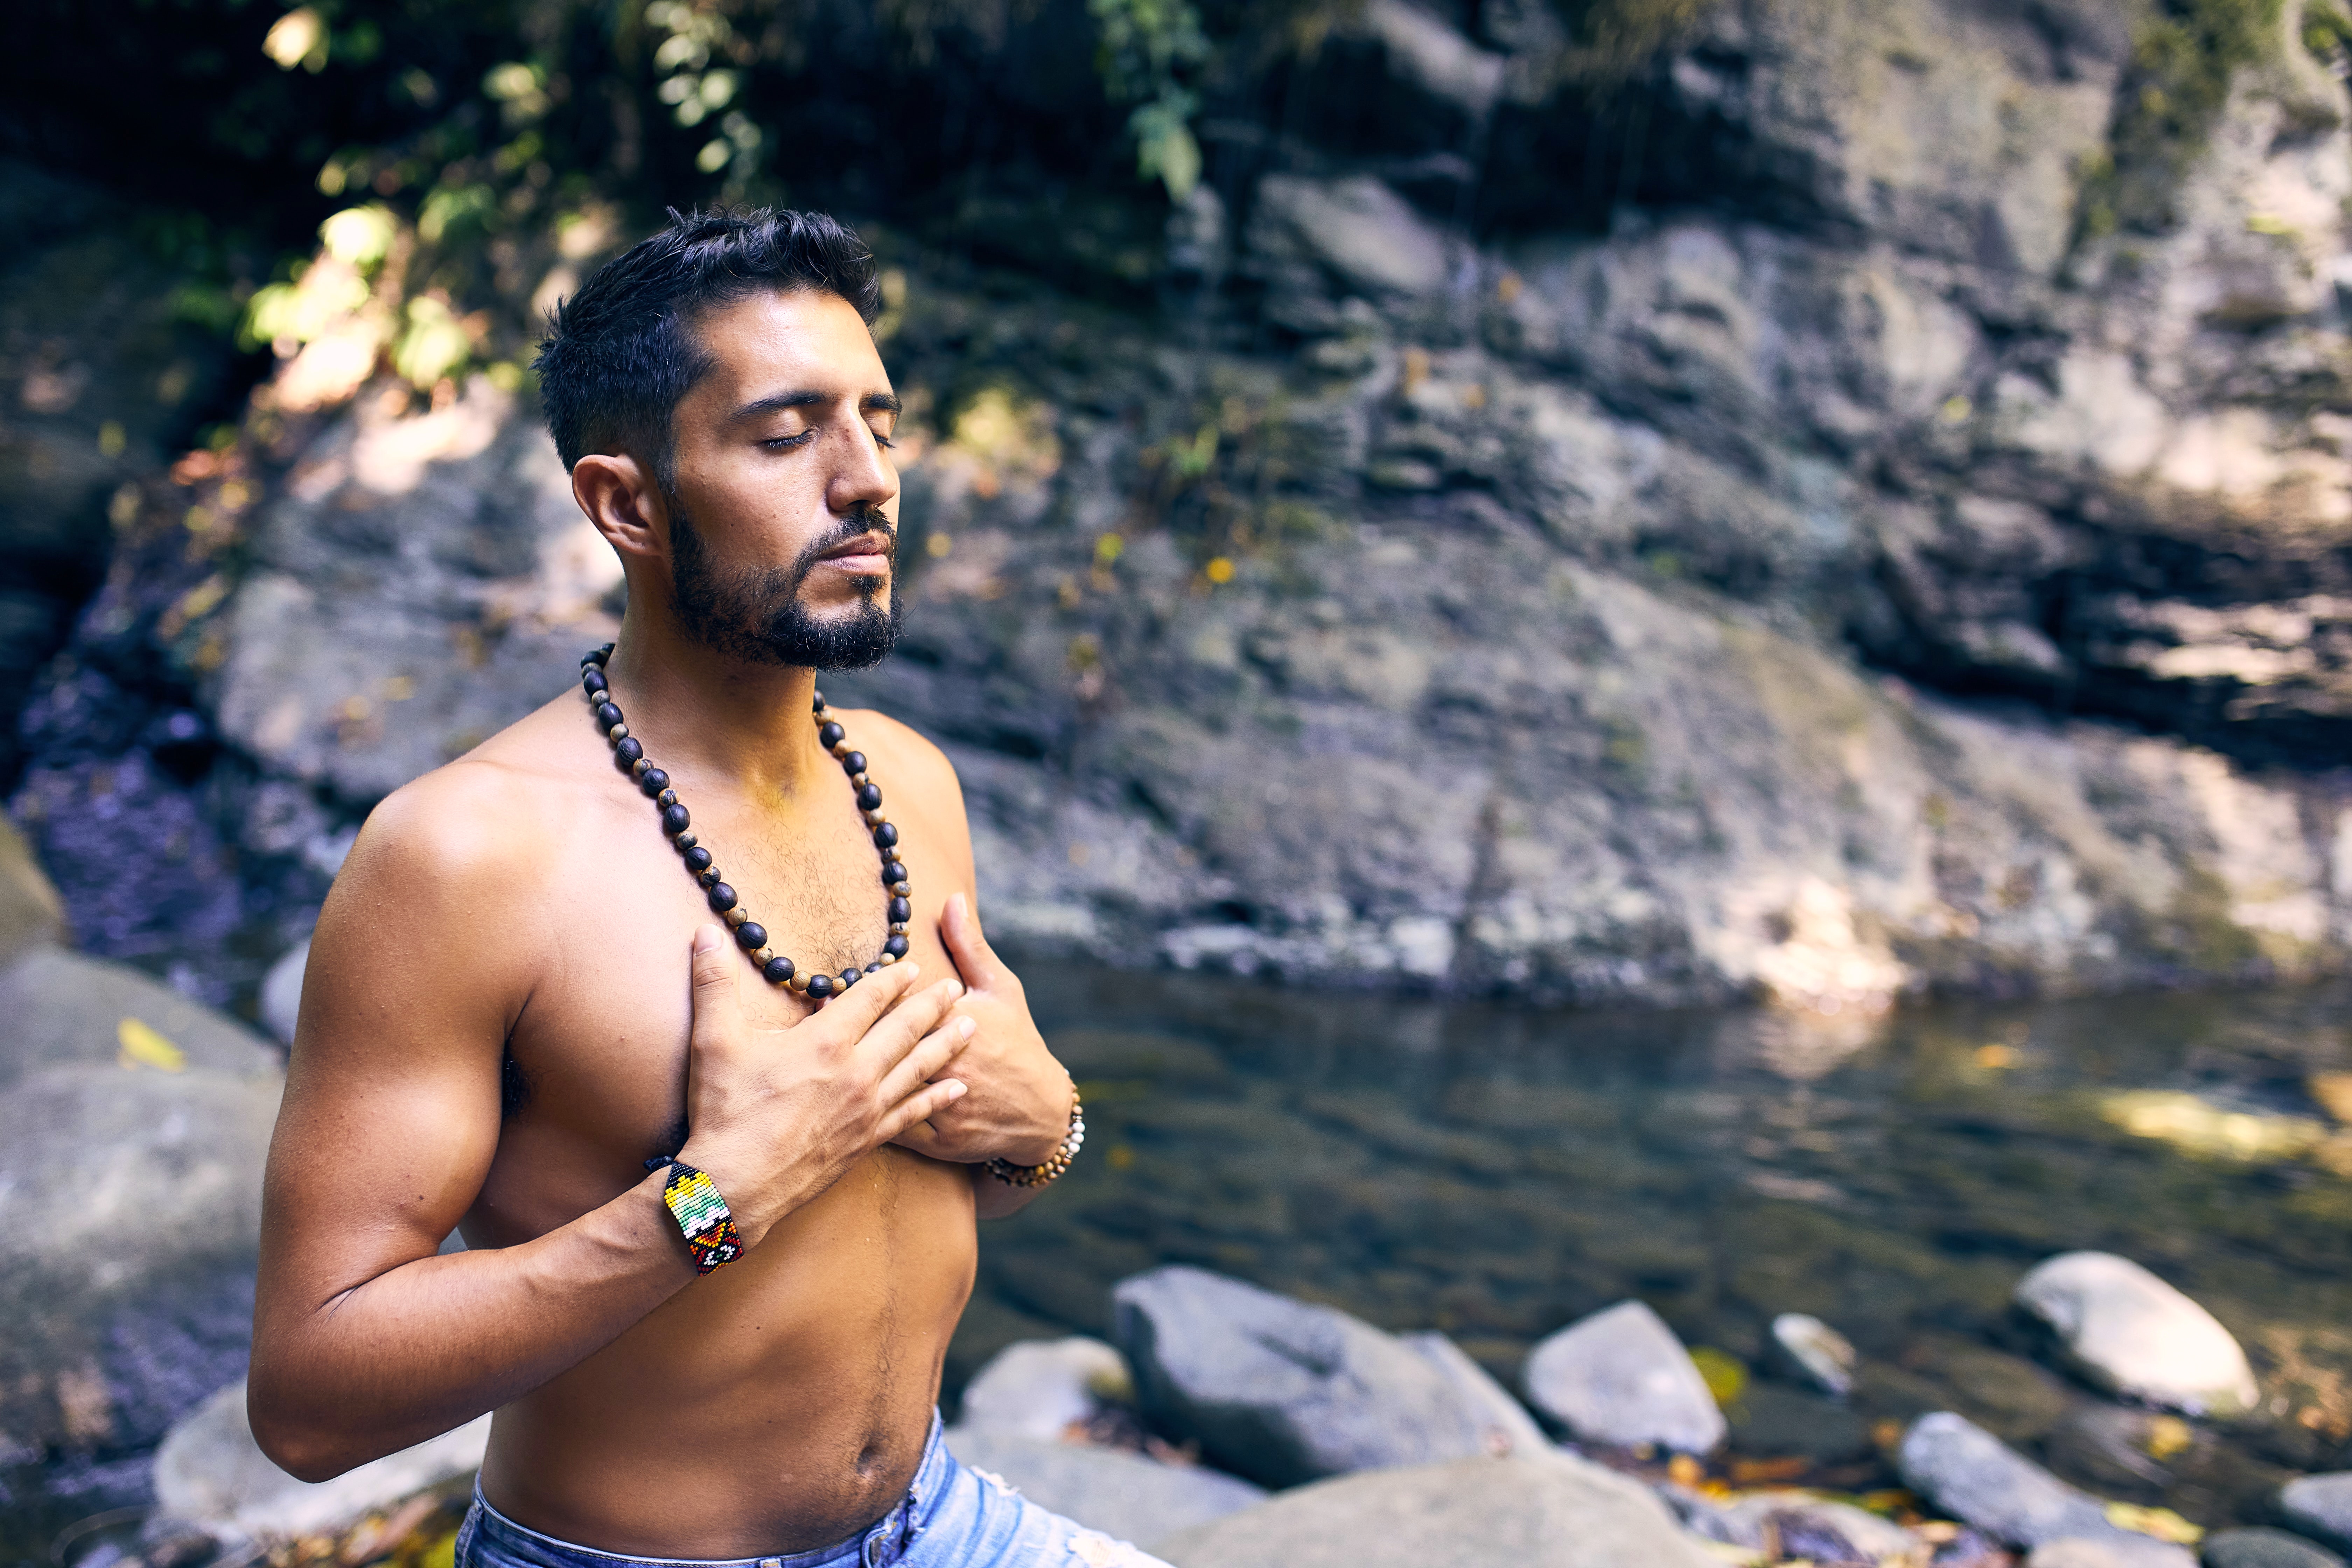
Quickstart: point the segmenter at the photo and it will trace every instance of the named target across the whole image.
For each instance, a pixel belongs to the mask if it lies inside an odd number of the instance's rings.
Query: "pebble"
[[[1521,1377],[1524,1389],[1533,1407],[1584,1441],[1630,1447],[1648,1444],[1688,1453],[1706,1453],[1722,1443],[1727,1430],[1726,1421],[1695,1363],[1671,1329],[1643,1302],[1628,1300],[1548,1336],[1531,1351]]]
[[[1843,1397],[1851,1392],[1859,1356],[1848,1340],[1817,1318],[1799,1313],[1783,1313],[1774,1319],[1770,1326],[1770,1337],[1781,1358],[1806,1381],[1832,1396]]]
[[[2130,1401],[2201,1415],[2233,1416],[2252,1409],[2259,1394],[2243,1351],[2226,1329],[2198,1303],[2129,1258],[2086,1250],[2051,1258],[2027,1274],[2013,1292],[2017,1305],[2051,1325],[2074,1368],[2097,1387]]]
[[[2200,1557],[2201,1568],[2346,1568],[2342,1558],[2297,1535],[2280,1530],[2259,1527],[2218,1531],[2203,1541]]]
[[[2297,1532],[2310,1536],[2339,1551],[2352,1550],[2352,1472],[2334,1472],[2306,1476],[2287,1483],[2279,1493],[2278,1505],[2284,1521]]]

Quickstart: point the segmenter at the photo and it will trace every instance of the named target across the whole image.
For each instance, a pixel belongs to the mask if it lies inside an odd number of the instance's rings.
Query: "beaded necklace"
[[[842,763],[882,861],[881,879],[887,894],[888,934],[879,957],[860,969],[853,965],[839,973],[801,973],[792,959],[772,952],[765,928],[754,921],[690,828],[690,815],[663,771],[646,756],[642,743],[631,734],[613,697],[604,670],[614,645],[606,644],[583,657],[582,686],[597,723],[614,748],[616,763],[657,806],[663,829],[706,894],[710,908],[731,926],[736,941],[767,981],[819,1001],[845,991],[862,978],[897,962],[908,952],[908,926],[911,917],[909,876],[898,850],[898,830],[881,813],[881,791],[868,777],[865,755],[850,749],[843,726],[831,715],[821,691],[814,697],[813,716],[821,743]]]

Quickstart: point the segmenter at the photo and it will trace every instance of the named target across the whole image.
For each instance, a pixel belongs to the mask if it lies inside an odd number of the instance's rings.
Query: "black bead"
[[[904,935],[893,935],[885,942],[883,951],[897,958],[904,958],[908,951],[909,945],[908,938]]]
[[[879,972],[883,965],[877,961],[865,965],[864,973],[872,974]]]
[[[679,804],[673,804],[663,809],[661,818],[665,831],[673,835],[686,830],[690,826],[690,815],[687,807]]]
[[[708,848],[697,846],[687,850],[684,857],[686,865],[690,871],[700,872],[709,868],[714,858]]]
[[[865,772],[866,768],[866,760],[863,752],[853,751],[845,754],[841,759],[845,772],[852,775]]]
[[[783,984],[791,979],[795,970],[793,961],[787,957],[778,956],[770,960],[761,971],[763,978],[772,984]]]
[[[624,716],[621,710],[610,700],[599,703],[594,715],[600,726],[607,730],[624,722]]]
[[[813,998],[822,999],[832,994],[835,987],[832,977],[821,972],[810,976],[807,982],[806,994]]]
[[[645,755],[641,743],[632,735],[621,741],[615,747],[616,761],[624,771],[629,771],[635,761]]]
[[[823,711],[825,706],[825,700],[821,691],[815,691],[813,696],[813,712]]]
[[[614,645],[607,643],[583,656],[581,661],[583,668],[591,666],[603,667],[613,652]]]
[[[878,808],[882,802],[882,793],[877,785],[869,783],[857,791],[856,801],[861,809],[871,810]]]
[[[837,983],[841,989],[845,991],[856,984],[862,976],[858,970],[853,967],[845,969],[837,978]]]
[[[767,933],[764,928],[754,921],[747,921],[736,928],[735,938],[740,947],[747,952],[756,952],[767,942]]]
[[[739,899],[731,886],[723,881],[719,881],[710,886],[708,895],[709,905],[714,912],[723,913],[735,906]]]
[[[898,883],[904,882],[908,879],[908,874],[904,866],[892,858],[887,861],[882,869],[882,881],[886,887]]]
[[[821,744],[829,749],[845,739],[845,731],[836,722],[828,721],[819,728],[818,735]]]
[[[878,847],[886,849],[897,845],[898,838],[898,829],[893,824],[886,823],[874,829],[873,841]]]
[[[608,690],[608,680],[600,668],[591,667],[584,669],[582,680],[583,690],[589,693],[601,693]]]
[[[673,789],[665,788],[655,797],[657,805],[666,808],[678,804],[678,797]]]
[[[665,771],[656,767],[648,769],[640,778],[640,787],[648,797],[656,797],[669,787],[669,780]]]
[[[887,920],[892,922],[905,922],[911,920],[911,910],[908,900],[903,897],[893,897],[887,907]]]
[[[698,882],[707,889],[722,879],[721,875],[716,868],[709,865],[706,855],[706,863],[699,872],[697,879]]]

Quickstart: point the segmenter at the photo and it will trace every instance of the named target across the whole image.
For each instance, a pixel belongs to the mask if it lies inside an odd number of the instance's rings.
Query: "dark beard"
[[[862,507],[843,519],[838,529],[809,544],[790,566],[749,569],[730,576],[720,577],[694,523],[675,497],[665,497],[671,519],[674,607],[683,629],[698,642],[722,655],[747,662],[828,670],[867,668],[887,657],[899,635],[903,611],[897,589],[896,530],[878,510]],[[891,565],[887,600],[884,604],[880,581],[870,583],[854,614],[823,623],[812,616],[799,596],[807,576],[822,553],[873,530],[886,534]]]

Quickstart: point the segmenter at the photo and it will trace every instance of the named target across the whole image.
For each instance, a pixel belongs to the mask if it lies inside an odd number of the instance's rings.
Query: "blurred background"
[[[1067,1192],[993,1234],[948,1393],[1007,1342],[1105,1327],[1111,1281],[1181,1261],[1456,1342],[1503,1382],[1562,1322],[1638,1296],[1694,1345],[1732,1434],[1706,1473],[1892,1489],[1903,1422],[1951,1408],[2105,1495],[2219,1525],[2270,1517],[2284,1479],[2336,1464],[2352,1430],[2351,1108],[2337,974],[2352,940],[2352,19],[2332,0],[19,0],[0,62],[0,791],[10,824],[0,997],[27,1042],[0,1069],[0,1272],[1,1532],[18,1561],[79,1561],[57,1531],[151,1507],[157,1439],[243,1366],[256,1168],[310,921],[371,805],[557,692],[620,610],[618,568],[577,515],[536,416],[529,363],[541,312],[676,206],[768,202],[827,209],[858,226],[885,267],[881,349],[905,400],[907,641],[887,667],[825,684],[938,738],[963,776],[992,935],[1015,953],[1103,1128]],[[2008,1298],[2034,1260],[2082,1246],[2121,1251],[2192,1292],[2251,1352],[2263,1419],[2158,1434],[2043,1354]],[[175,1215],[99,1268],[37,1216],[76,1159],[114,1173],[110,1213]],[[1845,1401],[1775,1373],[1770,1322],[1816,1313],[1859,1346],[1864,1381]]]

